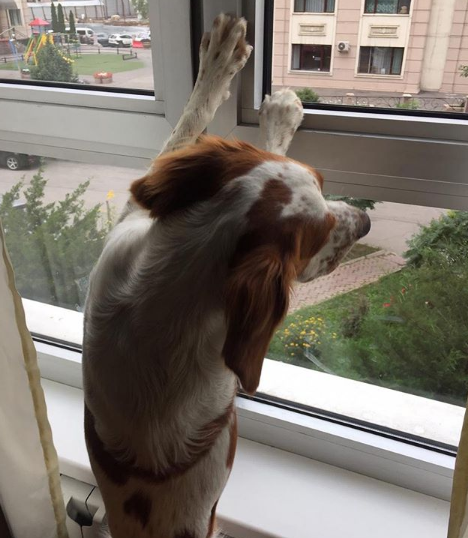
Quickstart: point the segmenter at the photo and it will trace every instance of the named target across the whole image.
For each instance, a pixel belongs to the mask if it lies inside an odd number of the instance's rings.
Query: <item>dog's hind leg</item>
[[[303,109],[301,101],[293,91],[288,89],[284,89],[274,93],[272,96],[267,95],[260,109],[260,127],[261,135],[265,148],[269,151],[276,154],[285,155],[290,145],[294,135],[303,118]]]
[[[230,94],[229,90],[232,79],[245,65],[252,51],[252,47],[246,43],[245,39],[247,22],[242,18],[235,18],[221,13],[215,20],[211,31],[203,36],[200,47],[200,66],[197,80],[190,98],[178,123],[162,150],[162,154],[195,142],[214,117],[216,111],[223,102],[229,98]]]

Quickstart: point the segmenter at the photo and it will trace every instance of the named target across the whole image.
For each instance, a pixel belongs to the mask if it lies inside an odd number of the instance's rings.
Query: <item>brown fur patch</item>
[[[211,511],[210,519],[209,524],[208,530],[206,538],[211,538],[215,530],[216,524],[216,510],[218,502],[217,500]]]
[[[226,463],[227,468],[231,469],[232,468],[235,456],[237,444],[237,415],[234,411],[232,418],[229,434],[229,446],[227,458]]]
[[[231,180],[245,175],[253,168],[266,161],[285,161],[284,157],[276,155],[260,150],[245,142],[224,140],[216,137],[201,137],[199,143],[161,156],[155,161],[151,170],[147,175],[133,183],[130,190],[135,200],[143,207],[150,210],[152,217],[164,218],[177,212],[189,209],[196,204],[208,200],[213,197]]]
[[[223,414],[200,428],[195,438],[186,440],[188,457],[187,462],[173,462],[167,468],[157,471],[137,466],[134,461],[121,461],[118,456],[107,450],[95,429],[94,418],[85,404],[85,435],[88,451],[92,457],[92,463],[99,466],[102,471],[106,474],[109,480],[119,485],[125,485],[130,478],[137,478],[149,483],[161,483],[182,475],[201,460],[210,451],[221,432],[227,425],[234,410],[234,402],[232,401]]]
[[[187,530],[183,530],[185,531],[180,532],[175,535],[174,534],[174,538],[196,538],[195,534]]]
[[[288,311],[290,288],[293,281],[304,269],[313,257],[324,245],[335,223],[335,218],[330,213],[320,220],[302,216],[280,217],[283,206],[291,200],[292,194],[286,183],[274,178],[266,182],[261,196],[248,213],[248,229],[238,242],[231,264],[231,270],[226,289],[226,313],[228,330],[223,352],[226,364],[237,374],[246,392],[253,393],[258,388],[264,357],[274,332]]]
[[[123,507],[126,514],[133,517],[141,524],[142,528],[145,528],[149,521],[151,513],[152,503],[151,499],[147,496],[139,492],[135,492],[129,499],[127,499],[124,503]]]

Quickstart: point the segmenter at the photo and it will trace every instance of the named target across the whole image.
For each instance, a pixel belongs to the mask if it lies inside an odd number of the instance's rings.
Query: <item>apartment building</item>
[[[460,64],[468,65],[468,6],[466,0],[275,0],[275,13],[273,60],[273,87],[311,87],[318,90],[358,91],[380,93],[391,92],[417,94],[421,92],[438,92],[446,94],[468,94],[468,79],[460,76]]]
[[[26,0],[0,0],[0,42],[6,47],[12,30],[10,29],[14,28],[17,34],[21,35],[28,36],[30,32],[28,26],[29,21],[27,4]]]

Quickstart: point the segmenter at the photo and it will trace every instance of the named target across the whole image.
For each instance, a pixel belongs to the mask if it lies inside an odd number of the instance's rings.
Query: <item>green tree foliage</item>
[[[70,35],[76,35],[76,26],[74,13],[70,10],[69,15],[69,25],[70,29],[69,31]]]
[[[59,3],[57,7],[58,30],[58,32],[63,33],[65,33],[65,22],[63,8],[61,4]]]
[[[459,70],[461,71],[460,76],[464,77],[468,77],[468,65],[460,65]]]
[[[398,103],[395,107],[399,109],[410,110],[418,110],[420,107],[419,101],[416,99],[410,99],[410,100]]]
[[[301,88],[303,89],[298,89],[294,91],[303,103],[318,103],[320,100],[320,96],[314,91],[310,88]]]
[[[421,228],[420,232],[413,236],[408,243],[409,249],[404,255],[410,265],[417,267],[421,266],[426,260],[434,255],[434,252],[439,252],[447,262],[451,263],[461,258],[468,259],[468,211],[451,211],[432,221],[429,225]]]
[[[149,12],[148,9],[148,0],[131,0],[134,8],[140,15],[143,19],[148,19]]]
[[[107,226],[101,226],[101,213],[99,204],[89,210],[84,207],[83,195],[89,185],[89,181],[81,184],[60,202],[45,203],[44,198],[47,181],[43,176],[43,171],[39,170],[34,176],[29,186],[23,190],[23,183],[16,183],[0,200],[0,216],[5,232],[7,246],[15,269],[16,284],[21,295],[26,298],[75,310],[81,310],[84,303],[89,273],[96,262],[102,250],[107,231]],[[26,201],[26,207],[16,207],[20,198]]]
[[[37,65],[32,67],[31,68],[31,78],[37,80],[61,82],[75,82],[78,80],[78,76],[73,73],[72,61],[68,58],[64,56],[54,44],[48,43],[37,53]]]
[[[51,8],[52,28],[53,32],[55,33],[59,32],[58,20],[57,15],[57,11],[55,6],[53,2],[52,1]]]
[[[325,198],[331,201],[342,201],[352,206],[365,211],[374,209],[377,202],[367,199],[356,198],[338,195],[326,195]]]

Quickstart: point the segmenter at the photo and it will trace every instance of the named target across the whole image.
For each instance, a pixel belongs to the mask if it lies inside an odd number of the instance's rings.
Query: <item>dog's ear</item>
[[[285,261],[272,247],[260,247],[242,256],[237,260],[228,278],[226,298],[227,335],[223,350],[225,363],[239,378],[243,388],[248,394],[253,394],[258,387],[264,358],[274,332],[288,311],[290,289],[295,273],[293,262]]]
[[[175,213],[189,209],[198,203],[206,201],[213,197],[232,179],[240,177],[256,166],[267,160],[281,159],[278,157],[269,155],[245,142],[224,140],[216,137],[202,137],[199,143],[161,156],[155,160],[149,172],[141,179],[134,181],[130,189],[135,201],[144,208],[150,210],[152,217],[164,218]]]

